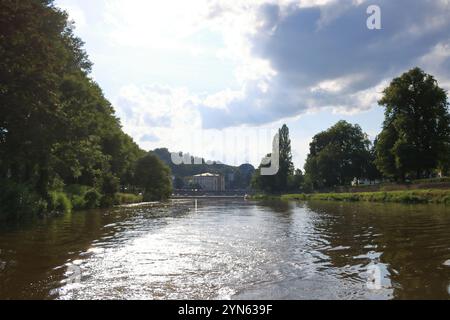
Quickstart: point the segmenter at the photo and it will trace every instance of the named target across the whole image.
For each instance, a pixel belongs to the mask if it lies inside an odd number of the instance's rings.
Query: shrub
[[[85,204],[84,208],[87,209],[91,209],[99,207],[101,202],[102,196],[96,189],[91,189],[85,194],[84,198]]]
[[[79,195],[72,195],[71,197],[71,201],[74,209],[77,210],[87,209],[86,208],[86,201],[84,197]]]
[[[64,187],[64,189],[65,193],[71,195],[71,196],[76,195],[84,197],[84,196],[91,188],[91,187],[83,185],[73,184],[75,185],[69,185]]]
[[[70,212],[72,209],[72,204],[69,198],[64,192],[53,191],[49,193],[48,211],[52,212],[63,213]]]
[[[19,220],[26,217],[45,213],[47,208],[47,203],[42,198],[27,185],[12,182],[7,180],[0,181],[0,220]]]
[[[101,198],[100,203],[100,207],[104,208],[108,208],[113,206],[115,202],[115,198],[114,195],[103,195]]]
[[[119,191],[120,185],[120,179],[115,176],[112,174],[107,174],[103,179],[102,186],[102,190],[103,194],[109,195],[113,195]]]
[[[143,196],[139,195],[123,193],[117,193],[115,196],[115,200],[114,202],[116,205],[125,204],[139,203],[143,201]]]

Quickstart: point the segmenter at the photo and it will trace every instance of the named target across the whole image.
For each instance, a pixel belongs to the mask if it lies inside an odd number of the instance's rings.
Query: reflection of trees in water
[[[394,297],[399,299],[430,298],[445,299],[449,298],[448,287],[450,280],[450,268],[443,265],[446,260],[450,258],[450,217],[445,206],[433,206],[361,203],[311,202],[307,207],[320,215],[315,225],[317,229],[330,244],[319,251],[329,256],[332,265],[339,268],[361,264],[360,268],[365,267],[371,263],[379,262],[387,265],[394,291]]]
[[[293,203],[285,201],[277,200],[264,200],[259,203],[260,206],[266,207],[270,208],[273,212],[279,213],[288,214],[292,213],[293,205]]]

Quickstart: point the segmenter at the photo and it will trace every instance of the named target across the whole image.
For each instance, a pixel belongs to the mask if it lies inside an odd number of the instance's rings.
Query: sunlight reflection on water
[[[449,263],[450,217],[442,207],[343,204],[319,203],[300,204],[294,203],[260,203],[231,200],[212,201],[204,199],[197,201],[196,211],[194,201],[178,202],[171,206],[159,207],[155,205],[80,213],[54,221],[56,233],[48,238],[49,226],[45,225],[15,234],[0,234],[1,243],[9,243],[18,260],[32,259],[28,268],[13,270],[9,277],[19,277],[21,271],[37,278],[28,280],[36,285],[29,290],[31,297],[70,299],[378,299],[430,297],[448,299],[450,287],[448,283],[450,272]],[[32,237],[45,248],[40,254],[18,247]],[[15,279],[16,285],[8,293],[0,291],[0,298],[11,294],[28,285]],[[2,252],[0,262],[14,260]],[[6,280],[8,276],[0,272],[0,282]],[[379,281],[379,286],[371,286],[371,281]],[[46,273],[41,275],[37,270],[47,269]]]

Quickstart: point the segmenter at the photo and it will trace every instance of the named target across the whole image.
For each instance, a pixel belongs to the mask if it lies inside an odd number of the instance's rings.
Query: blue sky
[[[86,42],[85,47],[94,65],[92,76],[100,85],[114,106],[126,132],[146,150],[165,146],[174,151],[182,151],[231,164],[250,162],[255,165],[270,150],[272,133],[285,122],[290,128],[295,165],[301,168],[307,155],[309,142],[314,135],[342,119],[359,124],[372,139],[380,131],[384,112],[376,103],[382,91],[392,78],[417,65],[436,77],[443,88],[450,89],[450,0],[382,0],[376,1],[354,0],[194,0],[190,1],[110,0],[56,0],[57,5],[66,10],[76,25],[76,33]],[[368,6],[373,4],[381,8],[381,30],[369,30],[366,25]]]

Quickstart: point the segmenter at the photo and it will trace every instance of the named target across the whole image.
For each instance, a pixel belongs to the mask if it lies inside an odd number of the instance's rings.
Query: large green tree
[[[1,0],[0,6],[0,214],[6,211],[17,212],[25,204],[29,207],[38,206],[44,209],[54,207],[55,193],[69,190],[84,190],[83,194],[91,190],[90,195],[99,194],[106,199],[94,203],[112,203],[113,194],[119,190],[119,185],[126,186],[133,184],[135,163],[146,154],[123,130],[113,108],[98,85],[90,78],[91,64],[83,48],[83,42],[73,34],[73,26],[68,20],[67,14],[55,6],[52,0]],[[68,188],[73,185],[83,186],[79,188]],[[84,203],[83,199],[77,202]]]
[[[81,41],[73,36],[71,27],[67,22],[67,15],[54,7],[51,1],[25,1],[3,0],[0,5],[0,105],[2,109],[0,113],[0,129],[2,136],[0,150],[2,157],[2,175],[7,174],[16,181],[27,182],[33,180],[40,194],[45,197],[49,180],[49,162],[52,145],[58,140],[60,130],[64,129],[64,113],[60,90],[65,74],[79,72],[85,74],[90,71],[90,64],[81,46]]]
[[[385,176],[403,180],[407,175],[419,178],[428,175],[440,165],[445,166],[449,158],[450,130],[450,117],[448,107],[447,94],[444,89],[440,88],[435,78],[419,68],[415,68],[394,79],[384,91],[379,104],[385,108],[385,119],[382,131],[378,138],[376,149],[376,164]]]
[[[288,185],[289,179],[294,173],[294,166],[292,161],[292,157],[291,142],[289,133],[289,129],[285,123],[279,131],[280,145],[279,155],[280,159],[279,163],[280,167],[278,172],[276,176],[277,182],[277,186],[278,190],[283,191],[287,191],[289,187]]]
[[[136,168],[135,184],[143,189],[144,201],[156,201],[168,199],[172,192],[172,181],[170,169],[154,153],[150,152],[149,153],[137,161]]]
[[[314,136],[310,146],[310,151],[305,166],[305,178],[307,183],[314,188],[319,188],[346,185],[350,184],[354,178],[367,178],[374,173],[368,171],[372,169],[371,164],[370,142],[367,136],[362,130],[359,125],[353,125],[345,121],[340,121],[329,129]]]

